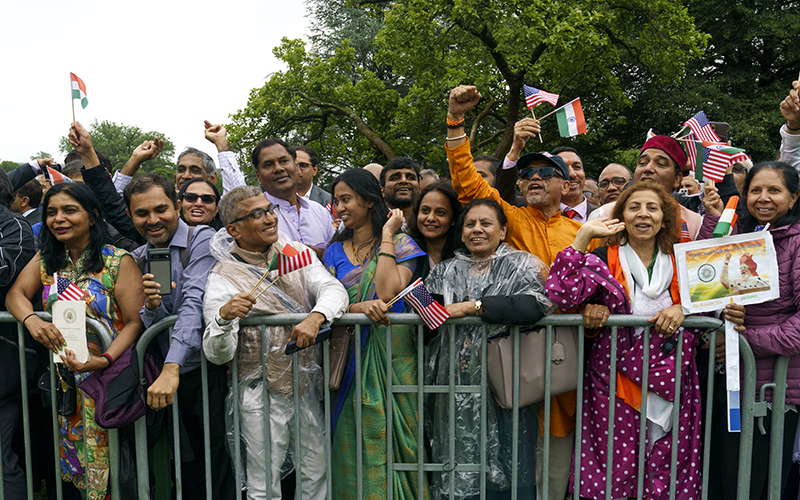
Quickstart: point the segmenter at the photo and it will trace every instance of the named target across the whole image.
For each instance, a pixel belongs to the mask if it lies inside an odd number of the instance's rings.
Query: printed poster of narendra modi
[[[768,231],[757,232],[675,245],[676,264],[678,271],[682,305],[687,314],[721,309],[734,298],[735,302],[742,305],[762,303],[779,297],[779,283],[777,261],[772,238]]]

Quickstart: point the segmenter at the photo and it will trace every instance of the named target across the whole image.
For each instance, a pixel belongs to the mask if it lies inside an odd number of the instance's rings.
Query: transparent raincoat
[[[234,333],[240,401],[239,415],[234,413],[233,391],[229,392],[226,403],[226,419],[231,456],[233,456],[233,418],[239,418],[243,428],[247,423],[246,414],[252,414],[253,409],[264,408],[262,357],[262,342],[266,342],[267,359],[266,364],[270,406],[269,411],[272,427],[271,445],[275,446],[276,441],[288,441],[288,436],[277,436],[275,422],[287,423],[294,422],[293,383],[293,368],[292,357],[284,352],[294,326],[266,326],[262,337],[261,326],[239,326],[236,318],[232,323]],[[332,278],[316,259],[310,266],[284,275],[268,290],[259,296],[249,316],[261,314],[292,313],[309,313],[314,305],[306,283],[311,280]],[[324,424],[320,402],[323,397],[322,386],[321,347],[313,346],[298,352],[299,370],[300,426],[303,431],[316,430],[323,434]],[[233,256],[234,240],[223,228],[210,241],[210,251],[219,263],[210,272],[220,276],[232,284],[237,291],[250,291],[267,268],[242,262]],[[273,473],[285,477],[299,461],[293,455],[294,447],[289,444],[285,458],[273,456]],[[246,450],[256,451],[260,456],[269,461],[268,448],[261,443],[248,442],[247,433],[242,430],[241,439]],[[270,248],[266,256],[267,263],[287,242],[282,238]],[[278,275],[274,270],[259,287],[260,292]],[[207,296],[226,292],[209,288]],[[283,465],[277,471],[274,466],[277,460]],[[309,453],[308,448],[303,446],[300,453]],[[230,299],[227,292],[225,301]]]
[[[556,310],[544,289],[549,267],[533,254],[515,250],[502,242],[493,256],[480,260],[465,252],[458,252],[455,257],[437,265],[424,282],[431,293],[442,295],[445,305],[493,296],[507,297],[528,295],[543,312],[548,313]],[[479,464],[482,448],[486,448],[487,462],[486,474],[487,490],[502,491],[511,487],[512,412],[499,407],[487,388],[487,442],[481,440],[481,395],[473,393],[455,393],[455,464]],[[482,326],[464,326],[455,326],[456,385],[481,385],[481,352]],[[432,441],[432,461],[445,464],[446,471],[451,467],[448,441],[450,436],[449,394],[433,394],[428,397],[425,410],[426,428]],[[519,487],[531,487],[535,485],[534,473],[537,427],[536,404],[520,409],[519,440]],[[426,384],[448,385],[450,373],[450,327],[442,327],[426,348]],[[463,498],[480,494],[480,478],[478,472],[457,472],[454,476],[455,498]],[[434,498],[448,498],[450,485],[448,473],[434,474],[432,488]],[[511,327],[502,323],[487,326],[487,338],[509,335]]]

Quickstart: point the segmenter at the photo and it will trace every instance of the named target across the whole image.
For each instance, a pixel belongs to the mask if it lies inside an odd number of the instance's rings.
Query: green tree
[[[447,162],[442,149],[447,90],[458,84],[476,84],[485,97],[470,120],[472,145],[476,152],[504,155],[511,143],[514,122],[526,113],[521,86],[525,83],[562,94],[562,103],[581,95],[591,127],[616,120],[620,109],[632,105],[623,83],[628,75],[638,75],[660,85],[680,79],[691,58],[700,56],[707,37],[696,29],[685,8],[668,0],[627,0],[623,2],[509,0],[501,3],[484,0],[431,0],[423,3],[413,0],[396,0],[392,2],[363,1],[360,5],[367,13],[360,17],[342,9],[328,13],[321,26],[338,25],[341,29],[329,29],[331,39],[324,38],[322,29],[310,53],[300,41],[286,40],[273,52],[289,69],[271,75],[263,87],[252,91],[247,107],[232,116],[231,143],[244,154],[257,140],[274,134],[316,148],[331,164],[342,167],[377,161],[382,163],[396,155],[408,155],[429,166],[443,170]],[[547,149],[561,143],[553,119],[543,133]],[[357,29],[360,22],[371,28],[378,19],[384,23],[373,40],[371,29]],[[629,148],[628,144],[615,144],[614,149]],[[341,40],[342,36],[353,36],[355,41]]]
[[[13,161],[5,160],[1,162],[0,163],[0,168],[2,168],[6,173],[10,172],[15,169],[19,166],[19,163]]]
[[[139,127],[106,121],[99,122],[95,120],[88,129],[91,135],[93,147],[99,152],[109,157],[113,168],[117,169],[122,167],[129,158],[134,149],[146,140],[151,140],[156,136],[164,140],[164,147],[159,156],[144,163],[139,171],[144,172],[158,171],[171,179],[174,174],[175,164],[170,161],[175,153],[175,147],[171,140],[159,132],[144,132]],[[73,149],[65,136],[59,140],[59,150],[65,155]]]
[[[34,155],[30,157],[30,160],[33,160],[43,158],[53,158],[53,156],[49,153],[42,151],[40,151]]]

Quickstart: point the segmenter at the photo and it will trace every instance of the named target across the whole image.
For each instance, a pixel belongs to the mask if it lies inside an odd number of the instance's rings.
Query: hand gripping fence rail
[[[33,500],[34,496],[33,483],[33,471],[30,422],[28,418],[30,405],[27,372],[27,360],[25,344],[25,332],[21,324],[8,312],[0,312],[0,323],[17,323],[17,335],[16,344],[19,354],[21,388],[22,426],[24,434],[25,466],[27,496],[28,500]],[[61,479],[61,471],[59,445],[60,439],[56,409],[56,391],[52,390],[51,395],[52,418],[53,426],[51,430],[55,455],[55,474],[56,498],[63,498]],[[117,430],[113,429],[109,431],[109,457],[112,472],[109,479],[110,491],[118,491],[118,479],[114,473],[114,466],[118,461],[119,440]],[[112,335],[103,324],[96,320],[87,317],[87,328],[98,334],[104,348],[108,348],[112,341]],[[51,356],[49,361],[50,387],[56,388],[56,376]],[[5,494],[4,484],[0,482],[0,500],[15,500]],[[51,321],[51,315],[39,311],[38,316],[46,321]],[[4,462],[0,459],[0,474],[4,477],[2,467]],[[89,461],[84,455],[84,464]]]
[[[485,447],[481,448],[479,463],[460,463],[455,451],[455,394],[480,394],[480,442],[487,442],[486,402],[491,398],[485,362],[480,371],[480,385],[459,385],[455,383],[456,347],[452,340],[449,344],[449,385],[425,385],[424,363],[416,363],[416,385],[392,385],[391,362],[386,365],[386,398],[403,393],[415,395],[418,415],[417,450],[425,450],[424,413],[431,410],[425,404],[425,394],[447,394],[449,403],[447,457],[444,463],[425,462],[424,453],[417,453],[417,463],[394,463],[392,425],[387,426],[387,470],[416,472],[416,498],[424,498],[424,474],[449,474],[449,491],[445,498],[455,499],[453,477],[458,472],[479,473],[480,499],[487,498],[486,470],[487,460]],[[782,441],[786,380],[789,358],[779,357],[775,367],[774,381],[762,389],[758,401],[755,392],[755,358],[747,342],[740,336],[740,353],[743,376],[741,416],[742,424],[737,499],[749,498],[751,455],[750,450],[757,418],[759,431],[763,434],[763,418],[768,414],[764,390],[772,390],[772,430],[770,448],[769,497],[780,498]],[[551,341],[555,326],[570,326],[578,329],[578,381],[584,378],[584,336],[583,321],[581,315],[550,315],[537,324],[547,327],[546,351],[541,360],[551,359]],[[519,327],[512,327],[514,353],[511,464],[519,464]],[[136,421],[136,459],[139,498],[149,498],[150,485],[147,449],[146,418]],[[324,370],[325,453],[327,457],[327,497],[332,499],[331,478],[331,394],[328,388],[329,374]],[[644,326],[644,360],[648,359],[650,328],[646,317],[616,315],[609,317],[612,345],[616,345],[617,327]],[[706,423],[703,439],[702,500],[706,500],[710,458],[711,424],[713,397],[708,396],[703,418]],[[262,386],[264,393],[264,435],[267,485],[271,484],[269,404],[266,364],[266,342],[262,362]],[[296,325],[306,317],[301,314],[281,314],[246,318],[239,324],[261,326],[262,336],[266,325]],[[454,327],[461,325],[483,325],[479,359],[487,359],[487,326],[476,317],[449,319],[439,334],[455,338]],[[145,348],[161,332],[170,331],[177,317],[171,316],[153,325],[142,335],[137,345],[141,374]],[[116,429],[109,432],[111,473],[109,482],[112,499],[119,499],[118,477],[119,441]],[[389,314],[392,325],[416,325],[416,358],[424,359],[423,326],[416,314]],[[237,484],[244,484],[244,476],[239,418],[233,418],[234,434],[232,456]],[[356,499],[364,498],[362,429],[359,424],[356,428]],[[637,498],[643,498],[646,438],[645,419],[640,419]],[[710,345],[714,345],[722,321],[708,317],[687,317],[683,326],[706,329],[711,332]],[[29,421],[23,419],[28,498],[33,499],[30,428]],[[543,450],[550,450],[550,387],[545,385]],[[208,418],[204,423],[206,492],[211,499],[211,469]],[[677,462],[677,433],[672,431],[671,481],[668,498],[676,498],[675,470]],[[355,339],[359,339],[361,326],[371,323],[363,314],[346,314],[336,323],[356,325]],[[237,361],[235,357],[230,366],[235,417],[239,411],[239,391]],[[182,498],[180,445],[178,441],[173,448],[177,499]],[[520,470],[513,466],[511,473],[511,500],[518,498],[518,478],[533,474],[533,470]],[[201,361],[203,412],[208,416],[207,362],[203,356]],[[87,326],[98,333],[105,347],[111,344],[111,336],[99,322],[88,320]],[[549,452],[543,453],[542,497],[548,499]],[[579,382],[577,391],[576,429],[582,429],[583,384]],[[362,350],[360,342],[353,342],[355,353],[355,381],[361,380]],[[18,339],[21,373],[25,373],[24,331],[18,323]],[[60,477],[58,429],[54,411],[53,437],[56,455],[56,477]],[[576,437],[574,446],[575,470],[581,470],[581,439]],[[295,452],[297,456],[301,433],[300,418],[295,418],[293,424]],[[177,398],[172,410],[174,436],[180,436]],[[23,414],[28,415],[28,383],[22,376]],[[714,364],[708,363],[708,394],[713,394]],[[386,359],[392,360],[391,326],[386,335]],[[297,354],[293,354],[293,386],[298,388]],[[614,405],[609,405],[608,434],[613,435]],[[296,499],[302,498],[301,473],[296,474]],[[293,397],[295,415],[300,415],[300,399],[295,389]],[[360,384],[354,383],[355,401],[361,401],[362,389]],[[391,479],[384,495],[393,500],[395,493]],[[0,322],[17,322],[9,313],[0,313]],[[610,374],[616,371],[616,352],[611,352]],[[606,498],[610,498],[611,472],[606,475]],[[326,341],[323,351],[323,367],[328,365],[329,355]],[[362,404],[356,406],[356,422],[362,422]],[[614,440],[609,439],[606,457],[613,456]],[[392,421],[392,405],[386,405],[386,420]],[[610,393],[615,394],[616,377],[610,377]],[[678,428],[678,411],[673,411],[673,429]],[[545,380],[550,380],[551,364],[546,362]],[[646,413],[647,397],[642,397],[641,414]],[[643,370],[642,387],[647,385],[648,370]],[[680,387],[680,371],[675,376],[676,389]],[[61,497],[61,483],[57,480],[57,497]],[[677,350],[677,367],[681,362],[681,351]],[[55,386],[55,374],[51,369],[51,384]],[[40,317],[49,320],[49,315],[41,312]],[[7,498],[0,488],[0,500]],[[678,407],[680,390],[674,405]],[[55,409],[55,391],[51,396]]]

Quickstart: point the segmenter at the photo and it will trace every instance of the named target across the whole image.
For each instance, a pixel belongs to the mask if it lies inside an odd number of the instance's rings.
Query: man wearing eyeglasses
[[[517,207],[504,200],[475,169],[469,142],[464,129],[464,114],[477,104],[481,97],[475,86],[458,86],[450,92],[447,120],[448,131],[445,148],[448,156],[453,185],[462,204],[478,198],[491,198],[500,203],[508,219],[506,242],[516,249],[531,252],[550,266],[558,253],[573,242],[581,223],[562,214],[560,206],[563,196],[567,195],[570,189],[569,168],[561,157],[547,153],[527,153],[518,158],[516,164],[521,180],[521,190],[527,200],[527,207]],[[575,417],[577,405],[575,391],[555,397],[551,401],[551,435],[549,485],[549,498],[564,498],[568,484],[574,439]],[[525,119],[515,124],[515,139],[524,134],[529,137],[539,132],[539,122],[532,119]],[[590,250],[597,245],[593,241]],[[526,476],[523,481],[532,479]]]
[[[319,165],[318,156],[312,148],[302,145],[294,147],[296,154],[296,161],[299,168],[299,179],[297,187],[297,194],[301,197],[307,200],[316,202],[324,207],[328,207],[332,198],[331,194],[318,187],[313,181],[318,171]]]
[[[609,203],[616,200],[620,196],[625,186],[632,181],[632,175],[629,169],[623,165],[616,163],[610,163],[604,168],[599,177],[598,186],[601,204]]]
[[[288,449],[299,449],[291,459],[299,475],[303,499],[322,500],[326,498],[327,461],[321,400],[322,388],[321,349],[315,346],[297,353],[299,384],[295,389],[293,380],[293,357],[284,354],[289,341],[295,339],[298,347],[313,346],[320,327],[343,315],[348,304],[348,293],[315,257],[309,265],[280,277],[273,287],[268,285],[279,274],[274,270],[264,282],[251,291],[282,248],[287,244],[301,252],[307,248],[303,244],[289,241],[278,232],[278,219],[271,204],[256,186],[242,186],[232,190],[220,200],[219,211],[226,229],[213,236],[210,246],[211,254],[219,260],[209,273],[204,305],[206,328],[203,338],[203,349],[210,362],[221,365],[237,359],[240,406],[236,417],[240,419],[242,438],[245,444],[247,499],[281,498],[281,471]],[[240,325],[240,319],[251,314],[302,313],[306,317],[295,326],[267,326],[262,335],[261,327]],[[270,442],[264,443],[265,393],[269,398]],[[262,352],[267,352],[266,369],[267,391],[263,385]],[[299,418],[299,442],[295,443],[294,425]],[[296,412],[293,395],[296,390],[301,401]],[[271,483],[267,483],[267,467],[271,467]],[[269,344],[262,349],[262,341]]]
[[[123,195],[133,224],[147,243],[134,251],[133,255],[143,273],[143,283],[146,300],[140,314],[146,328],[173,314],[178,316],[171,333],[165,330],[156,338],[164,358],[161,374],[147,390],[147,405],[157,412],[178,400],[182,432],[181,447],[183,493],[186,498],[205,498],[203,398],[199,397],[203,381],[200,366],[203,301],[208,273],[216,262],[209,252],[209,242],[214,233],[213,229],[204,225],[189,227],[180,217],[181,202],[177,198],[173,183],[160,174],[153,172],[136,178],[125,188]],[[237,490],[231,469],[231,463],[226,447],[224,402],[227,391],[227,375],[225,367],[209,364],[207,374],[212,482],[212,499],[234,499]],[[171,294],[160,295],[160,285],[150,271],[148,251],[152,248],[169,250],[170,260]]]

